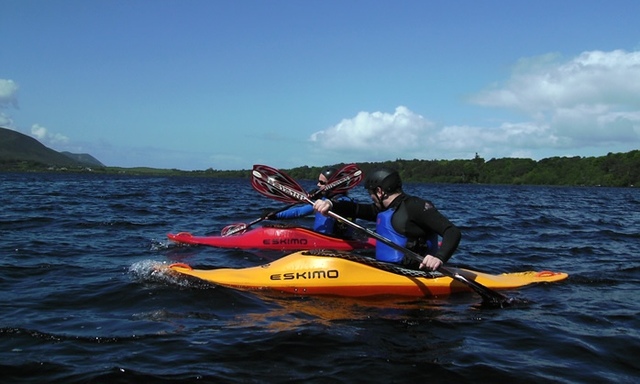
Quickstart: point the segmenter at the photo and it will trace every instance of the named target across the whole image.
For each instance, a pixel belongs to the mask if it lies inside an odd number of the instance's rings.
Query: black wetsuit
[[[407,248],[417,253],[424,255],[425,250],[423,246],[430,233],[436,233],[443,239],[438,251],[434,256],[445,262],[451,257],[457,248],[461,238],[461,231],[438,211],[430,201],[403,193],[393,200],[388,209],[395,209],[391,222],[394,229],[399,233],[407,237]],[[375,222],[380,211],[375,204],[362,204],[340,201],[332,201],[333,205],[332,211],[340,215],[354,217]],[[405,257],[402,264],[415,268],[419,263],[412,259]]]

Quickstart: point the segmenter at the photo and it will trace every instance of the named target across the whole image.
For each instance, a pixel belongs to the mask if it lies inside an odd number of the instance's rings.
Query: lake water
[[[530,270],[557,270],[571,274],[566,281],[504,292],[509,296],[529,300],[527,305],[501,309],[482,307],[476,293],[463,293],[444,298],[366,300],[291,296],[233,290],[152,272],[159,263],[186,262],[197,268],[244,267],[265,263],[285,253],[177,246],[166,240],[166,232],[218,233],[225,225],[257,219],[265,209],[282,206],[254,192],[248,179],[216,179],[0,173],[0,291],[0,382],[116,383],[136,382],[295,383],[414,382],[533,383],[638,383],[640,374],[640,189],[408,184],[406,191],[430,199],[464,231],[461,246],[449,263],[495,273]],[[368,198],[358,186],[352,195],[364,201]]]

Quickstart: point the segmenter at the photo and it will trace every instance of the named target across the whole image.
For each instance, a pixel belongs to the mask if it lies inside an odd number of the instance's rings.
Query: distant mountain
[[[67,152],[61,153],[47,147],[35,139],[16,131],[0,127],[0,170],[3,164],[8,165],[22,162],[43,164],[45,166],[68,167],[88,167],[105,166],[93,157],[87,154],[74,154]]]
[[[105,165],[103,164],[98,160],[89,154],[84,153],[82,154],[76,154],[64,151],[62,152],[60,152],[60,153],[77,161],[83,164],[84,164],[96,167],[104,167]]]

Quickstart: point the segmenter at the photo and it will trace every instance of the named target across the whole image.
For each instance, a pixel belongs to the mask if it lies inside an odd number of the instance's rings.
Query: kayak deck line
[[[404,276],[415,277],[424,277],[429,278],[444,277],[442,273],[435,271],[418,270],[405,268],[397,264],[379,261],[372,257],[365,256],[346,252],[340,252],[333,250],[315,249],[301,252],[301,255],[310,256],[316,256],[333,257],[351,261],[374,267],[374,268],[389,272]]]
[[[334,257],[352,261],[371,266],[381,270],[405,276],[435,278],[445,276],[441,273],[436,271],[429,271],[409,269],[391,263],[378,261],[370,257],[343,252],[339,252],[331,250],[318,249],[299,252],[302,256],[317,256]],[[194,270],[189,264],[183,263],[173,263],[168,266],[171,267],[177,267],[189,270]]]

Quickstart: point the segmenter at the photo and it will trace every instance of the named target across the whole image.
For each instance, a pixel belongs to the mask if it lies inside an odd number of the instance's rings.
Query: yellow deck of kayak
[[[446,295],[462,291],[470,291],[468,286],[449,277],[417,271],[408,270],[376,261],[366,257],[330,251],[300,251],[283,257],[270,263],[254,267],[235,269],[230,268],[212,269],[193,269],[185,264],[173,264],[169,266],[171,270],[219,285],[241,289],[271,290],[304,295],[328,295],[358,297],[388,295],[423,297]],[[564,280],[569,276],[564,272],[534,271],[507,273],[496,275],[465,269],[450,268],[470,280],[474,280],[491,289],[512,289],[535,283],[546,283]]]

